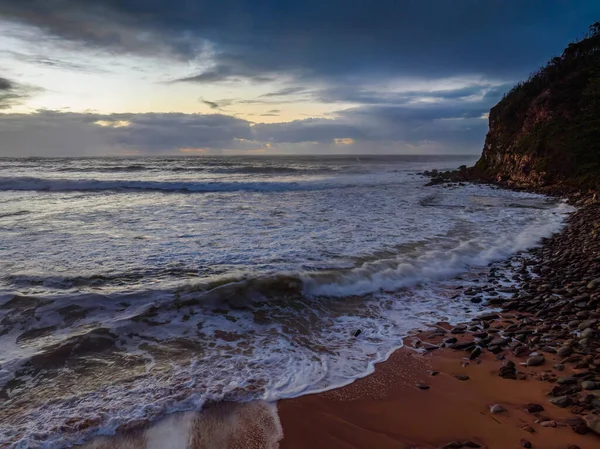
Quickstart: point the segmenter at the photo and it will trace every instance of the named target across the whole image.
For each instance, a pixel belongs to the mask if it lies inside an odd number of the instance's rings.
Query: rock
[[[525,345],[521,345],[514,348],[513,353],[517,356],[523,356],[528,355],[531,351],[529,347]]]
[[[536,355],[538,356],[529,357],[527,360],[527,366],[539,366],[545,363],[545,359],[543,355]]]
[[[498,373],[500,377],[507,379],[516,379],[516,368],[514,362],[510,361],[507,362],[507,363],[500,368]]]
[[[595,334],[595,330],[592,328],[586,328],[580,335],[580,337],[583,339],[588,339],[594,336]]]
[[[576,377],[572,376],[569,376],[567,377],[558,378],[556,382],[562,385],[569,385],[576,384],[578,380]]]
[[[559,407],[563,408],[568,406],[571,405],[572,401],[569,396],[563,395],[565,396],[561,396],[550,399],[549,402]]]
[[[557,355],[562,358],[569,356],[572,352],[572,348],[568,346],[563,346],[557,350]]]
[[[521,446],[528,449],[533,447],[531,442],[528,441],[524,439],[521,439]]]
[[[447,338],[449,339],[444,340],[444,343],[449,344],[454,344],[458,341],[456,337],[450,337],[452,338]]]
[[[526,427],[522,427],[522,431],[523,430],[530,433],[535,433],[535,429],[534,429],[530,426],[524,426]]]
[[[582,449],[579,446],[575,445],[570,445],[566,448],[569,449]]]
[[[480,347],[475,347],[471,352],[469,356],[470,361],[475,359],[481,355],[482,351]]]
[[[470,379],[470,377],[466,375],[458,374],[454,376],[457,379],[461,381],[465,381]]]
[[[533,403],[529,403],[525,405],[525,410],[529,413],[535,413],[539,412],[544,411],[544,407],[539,404]]]
[[[506,339],[505,339],[501,337],[495,337],[489,344],[489,346],[502,346],[506,344]]]
[[[495,313],[490,313],[492,314],[487,314],[477,317],[482,321],[489,321],[494,320],[499,318],[499,315]]]
[[[585,390],[595,390],[600,389],[600,382],[596,381],[585,381],[581,383],[581,387]]]
[[[552,367],[558,371],[563,371],[564,369],[564,365],[559,363],[560,364],[556,364]]]
[[[552,420],[547,420],[540,422],[540,424],[543,427],[552,427],[552,428],[556,427],[556,422]]]
[[[355,331],[353,335],[354,337],[358,337],[362,332],[362,331],[363,330],[359,329]]]
[[[578,330],[582,331],[586,329],[590,328],[596,324],[597,320],[593,319],[589,319],[591,320],[586,320],[582,322],[578,325]]]
[[[487,349],[494,354],[498,354],[502,352],[503,350],[501,346],[491,346]]]
[[[600,435],[600,415],[592,414],[590,413],[583,418],[585,422],[585,423],[589,429],[599,435]]]
[[[496,414],[501,413],[506,411],[506,408],[499,404],[496,404],[490,407],[490,411],[492,414]]]
[[[456,350],[468,350],[474,347],[476,343],[472,342],[465,342],[461,343],[449,344],[448,348]]]
[[[430,386],[425,384],[418,384],[417,387],[418,388],[422,390],[426,390],[430,389]]]

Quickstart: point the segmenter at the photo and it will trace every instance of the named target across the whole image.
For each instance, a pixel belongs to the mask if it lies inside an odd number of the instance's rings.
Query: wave
[[[345,187],[352,187],[357,184],[351,179],[345,182],[329,180],[281,182],[271,181],[242,182],[192,181],[158,181],[124,180],[73,179],[23,177],[0,177],[0,191],[49,191],[53,192],[62,191],[155,191],[188,192],[202,193],[219,192],[252,191],[261,192],[306,191]],[[370,181],[368,185],[377,185],[378,183]]]

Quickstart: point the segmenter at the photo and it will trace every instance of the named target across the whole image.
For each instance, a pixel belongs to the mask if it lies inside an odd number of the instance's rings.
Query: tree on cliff
[[[490,112],[490,126],[483,154],[474,169],[476,176],[537,185],[560,185],[573,188],[600,188],[600,21],[590,27],[589,32],[582,40],[568,45],[561,55],[552,59],[524,82],[517,84]]]

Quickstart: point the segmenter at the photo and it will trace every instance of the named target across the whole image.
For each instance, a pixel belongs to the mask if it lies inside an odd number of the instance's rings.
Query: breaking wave
[[[336,188],[353,187],[358,184],[362,186],[367,186],[374,183],[367,178],[362,180],[353,178],[347,182],[328,180],[296,181],[285,182],[267,181],[244,182],[240,181],[226,182],[210,181],[206,182],[194,181],[158,181],[124,180],[74,179],[43,178],[27,177],[0,177],[0,191],[48,191],[52,192],[63,191],[149,191],[194,192],[200,193],[250,191],[263,192],[308,191]],[[376,184],[383,182],[379,180]]]

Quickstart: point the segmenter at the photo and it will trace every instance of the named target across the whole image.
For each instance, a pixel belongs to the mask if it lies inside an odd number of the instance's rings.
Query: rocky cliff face
[[[528,80],[515,86],[489,113],[489,130],[481,158],[470,171],[470,177],[486,181],[500,182],[511,186],[541,189],[560,189],[565,190],[598,189],[600,185],[600,23],[595,23],[586,38],[568,46],[560,57],[554,58]]]

